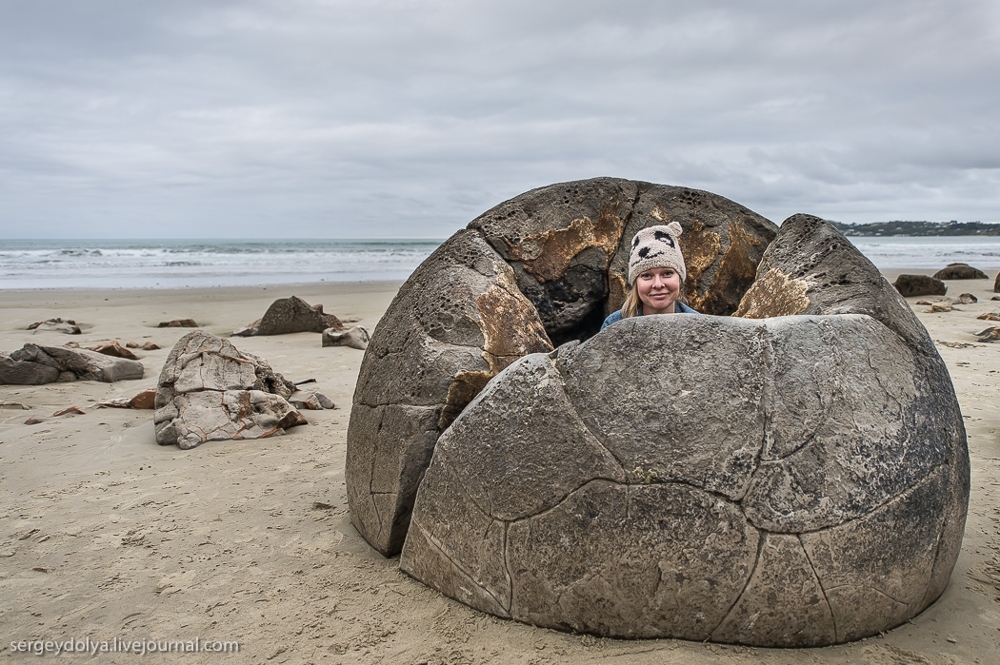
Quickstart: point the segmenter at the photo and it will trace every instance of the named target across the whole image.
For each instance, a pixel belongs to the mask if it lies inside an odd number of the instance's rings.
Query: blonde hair
[[[633,317],[638,315],[640,300],[638,296],[638,290],[633,283],[629,289],[622,307],[621,310],[623,319]]]

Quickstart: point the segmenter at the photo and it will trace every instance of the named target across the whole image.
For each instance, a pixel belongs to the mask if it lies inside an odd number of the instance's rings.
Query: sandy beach
[[[344,320],[373,329],[400,283],[324,283],[289,286],[162,290],[0,290],[0,351],[10,353],[29,341],[47,346],[113,340],[157,343],[159,350],[138,352],[145,367],[144,379],[108,384],[88,381],[37,386],[0,386],[0,402],[13,403],[0,409],[0,650],[6,662],[28,662],[36,657],[11,645],[38,640],[239,642],[239,653],[187,654],[184,662],[279,663],[757,663],[993,663],[1000,648],[1000,419],[994,405],[1000,369],[1000,343],[978,344],[973,333],[995,324],[975,319],[982,312],[1000,312],[990,280],[949,281],[949,296],[972,292],[980,301],[931,315],[909,300],[936,343],[951,373],[966,422],[972,465],[972,493],[963,549],[947,591],[934,605],[911,621],[883,635],[840,646],[798,650],[773,650],[669,640],[623,641],[560,633],[487,616],[440,595],[398,571],[398,559],[383,559],[351,527],[344,486],[344,463],[352,394],[364,352],[348,347],[321,347],[318,333],[232,339],[237,348],[260,356],[291,381],[316,380],[313,386],[336,402],[338,409],[304,412],[309,424],[263,441],[212,441],[190,451],[155,444],[152,411],[94,407],[96,403],[153,388],[171,346],[190,329],[156,327],[160,321],[193,317],[205,331],[223,336],[261,316],[275,298],[297,295]],[[83,328],[83,335],[27,331],[28,324],[54,317],[73,319]],[[98,662],[134,663],[135,653],[97,653]],[[180,653],[148,653],[143,662],[174,662]],[[80,407],[84,415],[52,416],[70,405]]]

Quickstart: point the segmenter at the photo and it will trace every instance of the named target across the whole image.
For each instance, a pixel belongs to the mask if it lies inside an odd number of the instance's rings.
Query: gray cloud
[[[153,3],[37,0],[6,7],[0,33],[0,235],[8,237],[147,236],[445,237],[494,204],[533,187],[566,180],[607,175],[704,188],[733,199],[777,221],[800,210],[847,222],[895,219],[1000,219],[999,92],[992,81],[1000,67],[1000,5],[984,0],[891,2],[607,2],[276,0]]]

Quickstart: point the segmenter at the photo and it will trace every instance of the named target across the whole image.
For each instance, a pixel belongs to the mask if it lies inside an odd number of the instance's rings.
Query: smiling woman
[[[668,225],[653,226],[640,230],[632,240],[630,253],[628,278],[630,288],[621,310],[613,313],[605,320],[601,330],[624,318],[655,314],[698,313],[683,302],[684,296],[683,287],[686,276],[686,265],[677,240],[683,231],[679,223],[673,222]]]

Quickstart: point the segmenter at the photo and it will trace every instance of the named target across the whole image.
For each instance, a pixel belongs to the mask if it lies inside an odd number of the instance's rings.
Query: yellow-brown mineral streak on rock
[[[572,259],[581,252],[592,247],[600,247],[605,251],[606,259],[602,268],[606,270],[621,238],[625,224],[618,212],[619,202],[615,201],[604,205],[596,223],[586,217],[573,220],[567,228],[553,230],[523,238],[516,245],[506,240],[510,250],[510,260],[522,262],[525,270],[542,282],[558,279],[564,275]]]
[[[721,238],[717,233],[707,230],[701,221],[695,220],[689,229],[685,231],[680,240],[682,255],[684,256],[687,275],[685,285],[688,299],[692,307],[701,310],[701,303],[698,297],[702,275],[718,258],[721,250]]]
[[[448,427],[468,404],[482,389],[495,374],[491,371],[463,371],[457,372],[449,386],[446,402],[440,413],[438,421],[438,428],[441,432]]]
[[[727,309],[731,311],[737,304],[733,295],[743,290],[739,285],[751,283],[757,270],[757,264],[749,258],[752,248],[760,245],[760,241],[751,235],[742,227],[731,222],[729,228],[729,246],[722,258],[713,280],[712,287],[704,296],[699,296],[696,289],[688,296],[697,310],[709,313],[720,313]],[[727,296],[732,298],[727,307]]]
[[[512,271],[508,269],[500,273],[496,282],[475,300],[480,315],[478,323],[484,337],[482,356],[489,366],[489,371],[478,371],[464,370],[457,373],[450,384],[446,401],[439,418],[438,428],[444,430],[486,384],[490,379],[519,358],[531,353],[552,351],[553,347],[532,303],[517,288]]]
[[[808,286],[804,279],[792,279],[786,274],[773,267],[755,282],[743,297],[737,310],[732,316],[756,319],[800,314],[811,303],[807,296]]]

